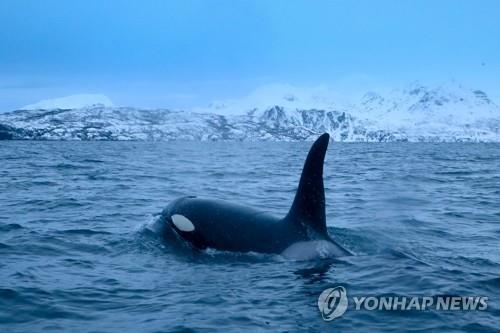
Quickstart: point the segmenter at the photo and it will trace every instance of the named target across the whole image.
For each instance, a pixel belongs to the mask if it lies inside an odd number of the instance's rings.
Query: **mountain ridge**
[[[500,109],[483,90],[465,88],[460,85],[430,87],[415,83],[405,89],[392,91],[384,95],[373,92],[366,93],[357,103],[343,104],[317,95],[302,101],[300,96],[289,93],[282,96],[283,103],[255,102],[258,98],[254,96],[239,105],[239,112],[218,112],[222,107],[182,111],[167,109],[148,109],[107,106],[100,103],[78,108],[56,109],[18,110],[0,114],[0,139],[55,140],[149,140],[153,141],[194,140],[289,141],[312,140],[320,133],[329,132],[333,141],[360,142],[390,142],[399,141],[422,142],[500,142]],[[319,100],[318,108],[308,102]],[[223,107],[231,109],[231,102]]]
[[[38,102],[33,104],[27,105],[21,108],[22,110],[55,109],[71,109],[82,108],[90,106],[99,105],[110,107],[114,106],[113,102],[106,96],[101,94],[76,94],[63,97],[42,100]]]

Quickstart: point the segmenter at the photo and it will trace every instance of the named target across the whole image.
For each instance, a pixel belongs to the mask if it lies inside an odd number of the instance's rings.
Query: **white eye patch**
[[[178,214],[175,214],[171,216],[171,218],[173,223],[180,231],[187,232],[191,232],[195,230],[195,228],[192,222],[186,217],[182,215]]]

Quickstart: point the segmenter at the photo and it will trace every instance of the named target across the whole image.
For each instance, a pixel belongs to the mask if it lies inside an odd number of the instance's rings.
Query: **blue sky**
[[[347,94],[362,90],[403,86],[415,80],[432,83],[455,79],[471,87],[484,89],[498,101],[500,77],[500,19],[500,1],[469,1],[451,0],[429,1],[284,1],[190,0],[150,1],[46,0],[42,1],[2,0],[0,4],[0,111],[7,111],[42,99],[80,93],[100,93],[108,95],[118,105],[186,107],[205,104],[212,100],[242,96],[259,86],[271,83],[287,83],[300,86],[327,85]]]

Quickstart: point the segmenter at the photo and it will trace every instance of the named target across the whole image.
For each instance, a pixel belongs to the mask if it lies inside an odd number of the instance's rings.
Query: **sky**
[[[0,0],[0,111],[9,111],[40,100],[81,93],[97,93],[107,95],[116,105],[183,108],[207,104],[211,101],[242,96],[263,85],[281,83],[307,87],[325,85],[347,95],[373,90],[404,86],[416,80],[430,85],[453,79],[473,88],[482,89],[500,103],[500,19],[500,1],[422,0],[417,1],[353,0],[348,1],[292,0],[257,0],[253,1],[223,0],[108,1],[92,0]]]

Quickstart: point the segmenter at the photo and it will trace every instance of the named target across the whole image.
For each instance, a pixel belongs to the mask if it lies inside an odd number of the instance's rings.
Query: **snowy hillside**
[[[402,90],[395,90],[384,95],[373,92],[368,93],[358,102],[341,101],[320,88],[304,92],[288,86],[275,86],[259,90],[243,99],[215,103],[207,108],[199,108],[188,111],[176,111],[165,109],[143,109],[120,107],[113,107],[104,98],[97,98],[98,103],[87,100],[85,106],[65,108],[61,106],[31,110],[21,110],[0,114],[0,139],[73,140],[290,140],[313,140],[319,133],[330,132],[334,141],[356,141],[379,142],[393,141],[432,142],[447,141],[500,142],[500,109],[483,91],[467,89],[456,83],[430,88],[415,83]]]
[[[109,107],[114,106],[110,99],[106,96],[98,94],[78,94],[59,98],[43,100],[37,103],[24,106],[20,109],[26,110],[49,109],[74,109],[87,107],[91,106],[100,105]]]

